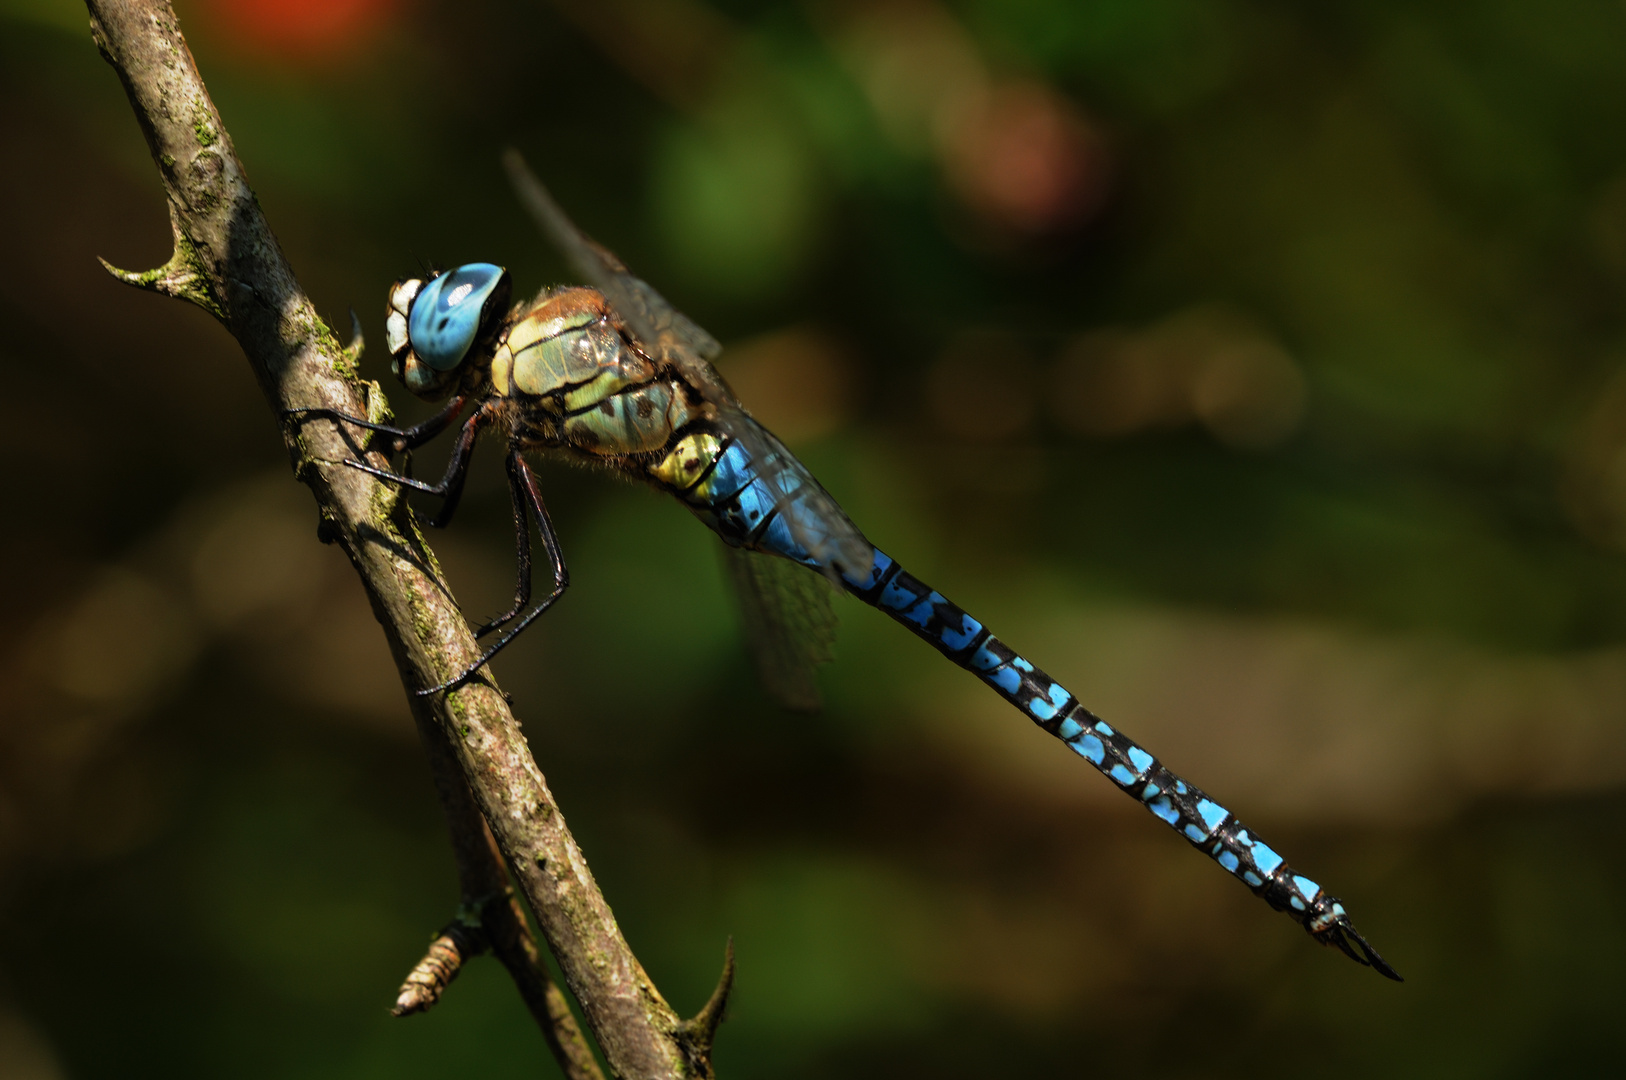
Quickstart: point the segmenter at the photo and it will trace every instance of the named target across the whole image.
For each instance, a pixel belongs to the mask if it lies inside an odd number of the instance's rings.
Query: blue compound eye
[[[437,277],[424,286],[412,304],[408,321],[408,335],[413,350],[422,361],[435,370],[451,371],[464,359],[480,331],[487,301],[507,279],[503,267],[485,263],[471,263]]]

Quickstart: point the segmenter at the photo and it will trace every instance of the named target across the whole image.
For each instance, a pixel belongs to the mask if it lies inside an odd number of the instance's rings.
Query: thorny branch
[[[437,684],[479,655],[470,633],[400,491],[340,464],[358,449],[337,426],[322,420],[283,429],[296,476],[310,487],[319,504],[321,538],[341,545],[357,571],[397,663],[451,829],[466,911],[511,973],[569,1077],[585,1080],[600,1074],[558,988],[552,984],[508,881],[510,868],[610,1069],[618,1078],[661,1080],[713,1076],[709,1052],[733,971],[731,951],[718,992],[697,1017],[684,1022],[664,1000],[627,945],[499,689],[487,678],[447,694],[418,699],[411,691]],[[302,292],[267,225],[167,0],[87,0],[93,39],[123,83],[164,184],[174,238],[174,252],[166,265],[142,274],[107,268],[128,284],[195,303],[215,316],[238,340],[274,413],[305,407],[379,417],[387,407],[377,386],[357,378],[354,351],[343,348]]]

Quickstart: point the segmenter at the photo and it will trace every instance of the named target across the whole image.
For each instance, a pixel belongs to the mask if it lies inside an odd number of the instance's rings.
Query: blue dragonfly
[[[817,705],[813,666],[829,658],[834,622],[829,583],[885,613],[982,681],[1273,907],[1296,919],[1314,939],[1397,981],[1401,978],[1356,930],[1341,902],[1296,869],[1223,806],[1168,769],[1135,741],[1086,709],[1070,691],[867,540],[809,471],[742,407],[710,363],[722,346],[572,224],[516,153],[505,160],[523,203],[588,286],[551,289],[510,308],[511,276],[501,267],[483,262],[396,283],[389,292],[386,338],[395,375],[420,398],[447,402],[437,414],[413,428],[395,428],[327,410],[296,410],[297,420],[322,417],[370,430],[372,443],[392,456],[428,442],[462,418],[443,479],[433,484],[352,460],[347,465],[444,500],[431,525],[445,526],[455,510],[478,436],[490,428],[507,438],[506,468],[514,507],[519,573],[513,608],[476,629],[477,638],[497,634],[478,661],[420,695],[449,692],[467,681],[563,594],[569,578],[539,484],[524,455],[542,450],[613,468],[675,497],[723,540],[759,670],[769,688],[792,707]],[[532,605],[530,537],[534,519],[554,578],[550,594]]]

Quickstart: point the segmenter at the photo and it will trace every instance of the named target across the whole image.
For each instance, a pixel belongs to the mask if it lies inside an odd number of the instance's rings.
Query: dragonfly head
[[[494,338],[506,312],[511,290],[510,277],[504,268],[486,263],[472,263],[432,276],[426,281],[414,278],[397,282],[390,290],[385,337],[392,356],[392,370],[412,393],[431,400],[445,395],[458,380],[459,370],[478,345]]]

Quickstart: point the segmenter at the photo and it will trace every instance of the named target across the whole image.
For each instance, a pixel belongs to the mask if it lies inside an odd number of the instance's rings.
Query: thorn
[[[708,1062],[716,1030],[724,1018],[736,971],[734,947],[730,936],[726,946],[724,967],[718,983],[710,998],[694,1018],[680,1022],[677,1033],[693,1055]]]
[[[223,320],[225,316],[221,304],[209,291],[207,284],[188,260],[182,246],[184,239],[178,234],[177,246],[171,257],[163,266],[143,272],[133,272],[120,269],[98,255],[98,261],[116,279],[134,287],[174,298],[188,300]]]
[[[352,307],[349,311],[351,322],[351,340],[343,349],[343,354],[353,368],[358,364],[364,347],[364,337],[361,324],[358,317]]]
[[[132,272],[114,266],[104,258],[97,256],[97,260],[107,272],[123,283],[150,291],[168,294],[170,290],[166,287],[169,268],[168,264],[146,272]]]

